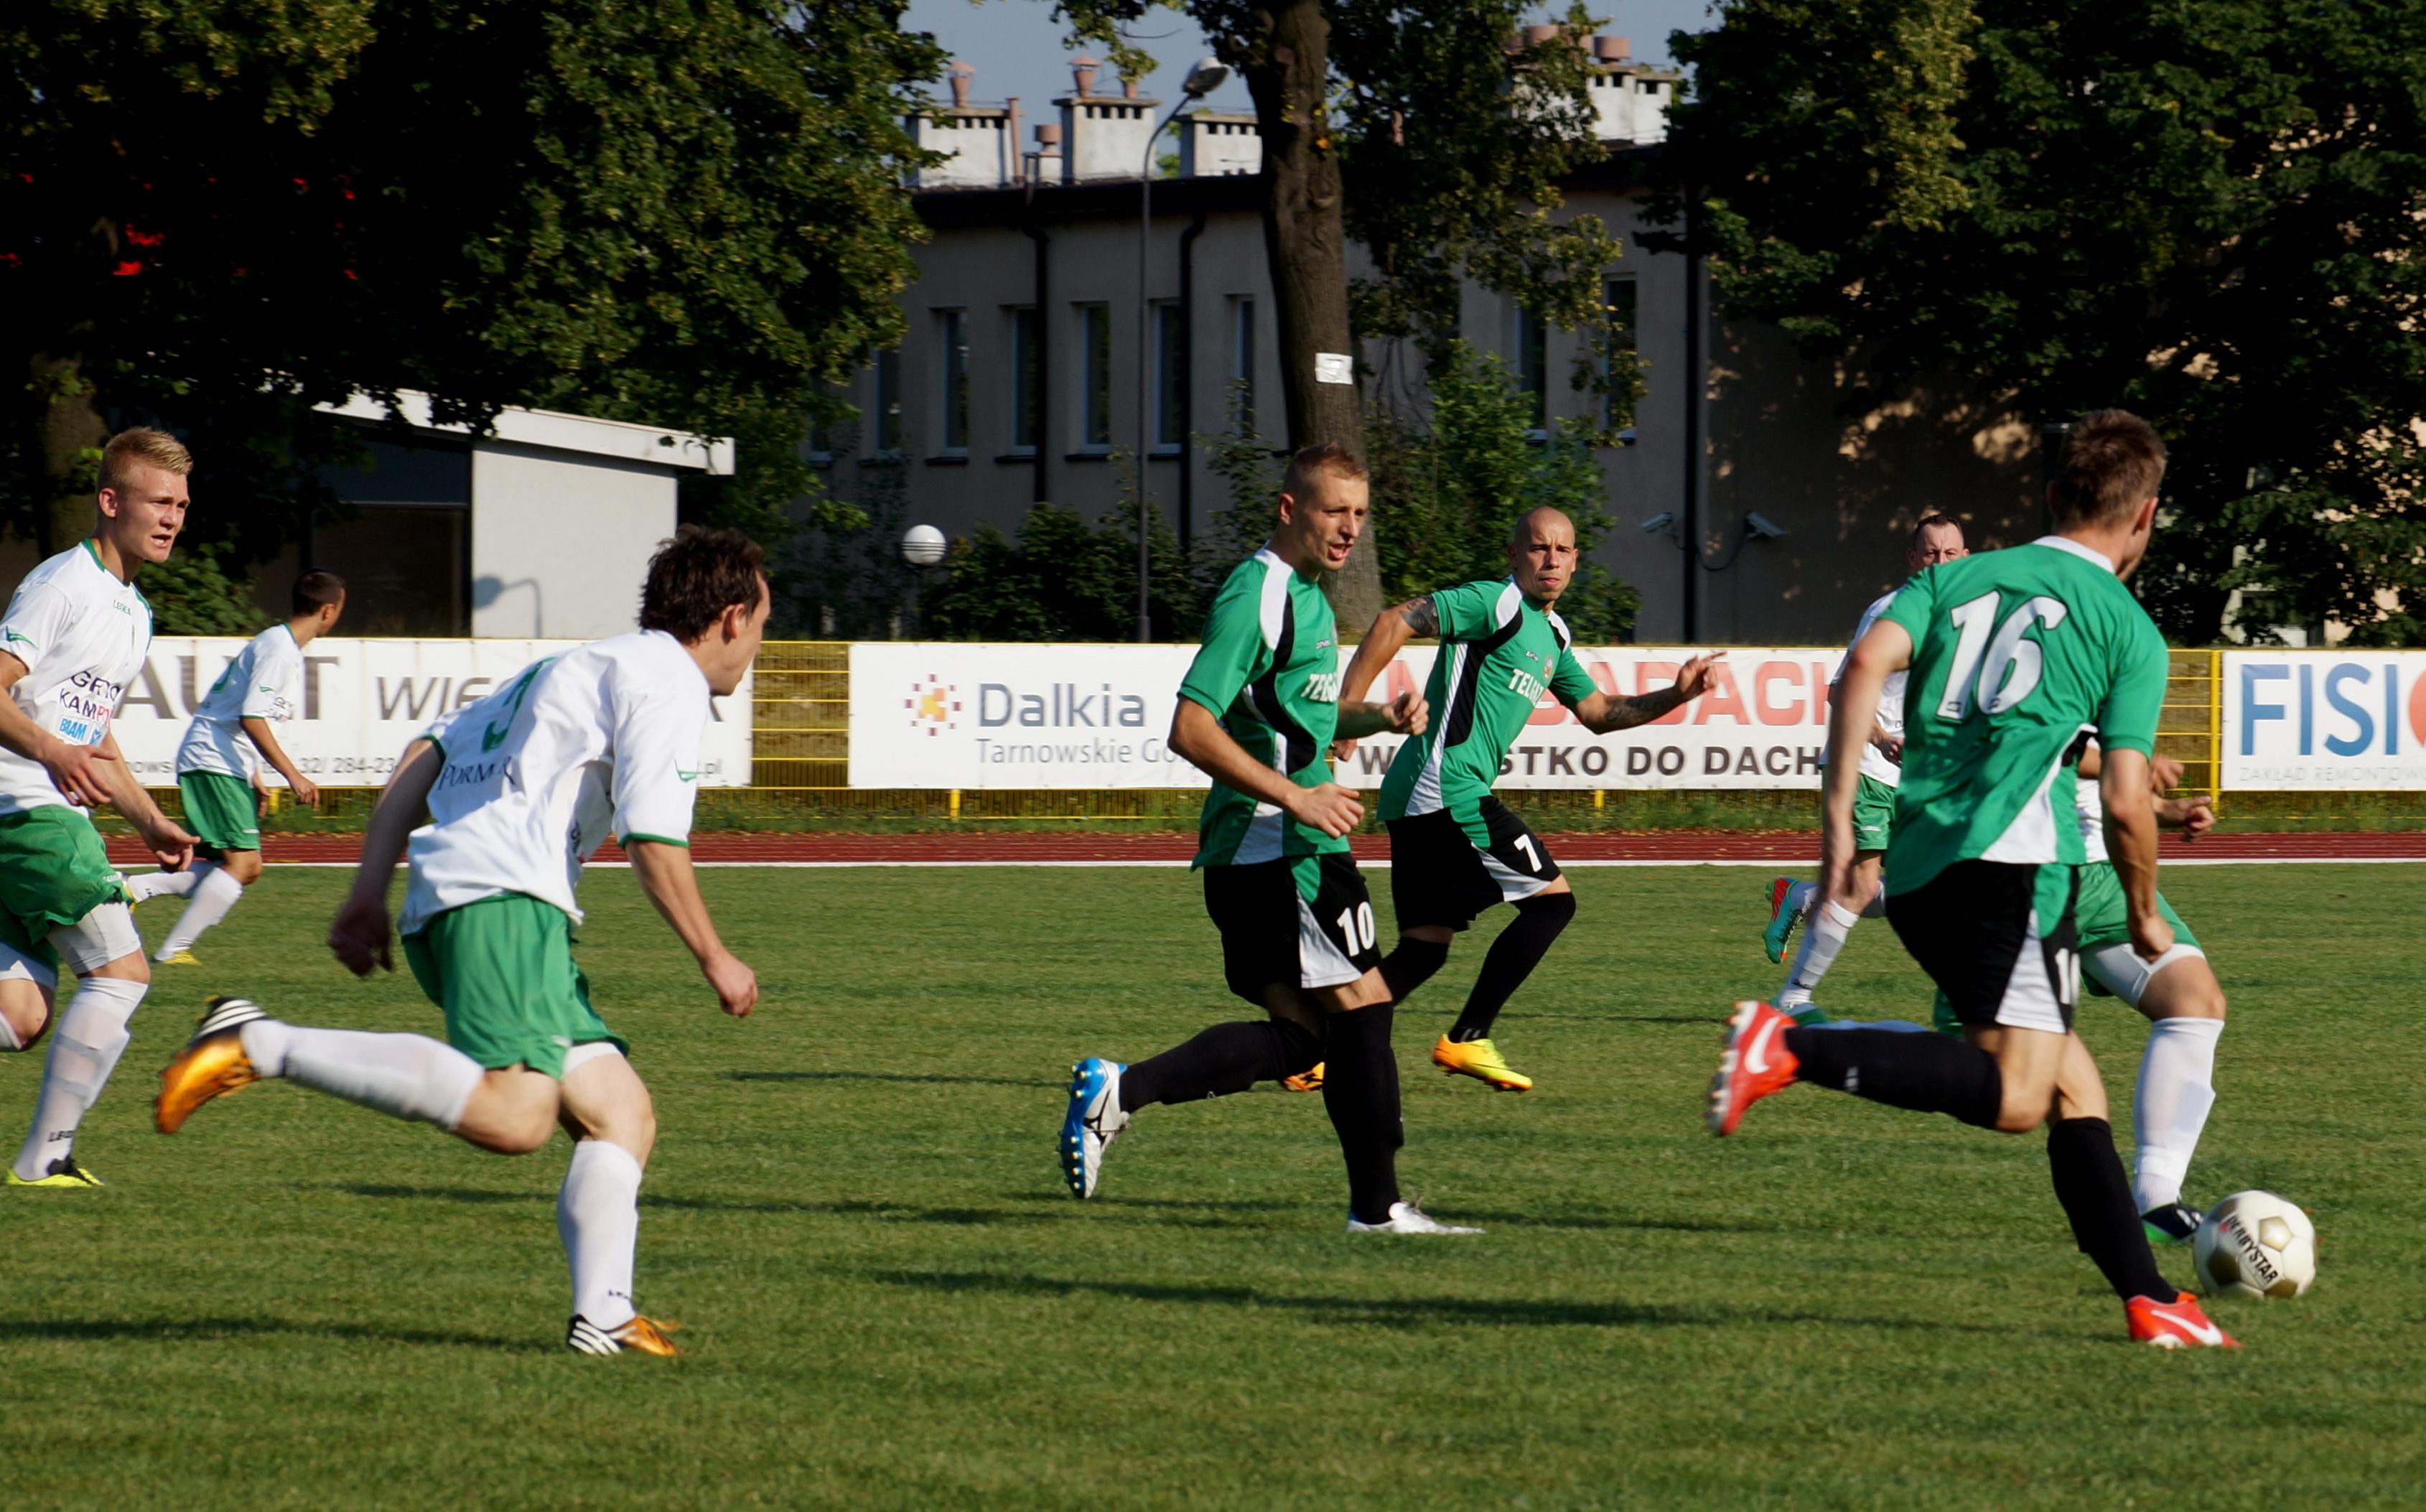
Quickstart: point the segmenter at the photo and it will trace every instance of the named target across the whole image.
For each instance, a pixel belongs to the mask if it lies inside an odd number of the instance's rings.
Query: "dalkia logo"
[[[904,699],[904,707],[909,711],[911,726],[914,729],[923,728],[930,736],[939,735],[943,731],[957,728],[957,716],[963,705],[954,696],[956,689],[931,673],[927,679],[912,684],[910,696]]]

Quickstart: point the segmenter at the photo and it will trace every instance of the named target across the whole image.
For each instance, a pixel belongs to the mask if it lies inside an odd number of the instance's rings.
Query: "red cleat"
[[[1782,1042],[1785,1031],[1795,1026],[1793,1019],[1767,1003],[1740,1001],[1729,1023],[1720,1068],[1711,1085],[1706,1123],[1713,1134],[1723,1136],[1734,1132],[1751,1102],[1793,1085],[1800,1063]]]
[[[2130,1340],[2168,1349],[2208,1347],[2238,1348],[2237,1342],[2205,1316],[2192,1293],[2184,1291],[2169,1303],[2145,1295],[2133,1296],[2125,1303]]]

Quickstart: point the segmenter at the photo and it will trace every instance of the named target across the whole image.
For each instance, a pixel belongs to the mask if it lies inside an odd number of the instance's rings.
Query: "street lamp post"
[[[1151,642],[1149,521],[1150,496],[1148,485],[1153,421],[1152,388],[1154,351],[1147,274],[1150,243],[1152,189],[1156,145],[1177,116],[1192,103],[1219,88],[1230,77],[1228,67],[1207,56],[1195,64],[1182,85],[1183,98],[1147,137],[1141,168],[1140,235],[1138,252],[1139,355],[1137,440],[1135,458],[1138,501],[1138,591],[1136,638],[1139,643]]]
[[[936,527],[921,524],[912,526],[900,539],[898,549],[902,560],[911,572],[909,600],[908,631],[914,637],[922,632],[919,618],[919,587],[924,575],[944,560],[948,549],[946,539]]]

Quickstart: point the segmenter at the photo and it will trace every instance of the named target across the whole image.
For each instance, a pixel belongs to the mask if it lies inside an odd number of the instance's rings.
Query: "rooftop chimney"
[[[955,109],[967,109],[970,104],[970,88],[975,70],[964,62],[955,61],[946,72]]]
[[[1033,128],[1038,148],[1042,151],[1058,151],[1062,139],[1062,127],[1057,123],[1042,123]]]
[[[1523,32],[1524,44],[1528,47],[1540,46],[1548,43],[1560,35],[1561,28],[1554,24],[1541,24],[1527,26]]]
[[[1627,38],[1603,35],[1593,38],[1593,49],[1595,59],[1604,64],[1612,64],[1626,61],[1630,55],[1630,43]]]
[[[1073,60],[1072,67],[1075,82],[1075,94],[1080,98],[1088,98],[1092,93],[1092,87],[1098,69],[1098,61],[1092,57],[1081,56]]]
[[[1122,87],[1124,98],[1134,100],[1140,96],[1140,80],[1133,74],[1124,73],[1122,77]]]

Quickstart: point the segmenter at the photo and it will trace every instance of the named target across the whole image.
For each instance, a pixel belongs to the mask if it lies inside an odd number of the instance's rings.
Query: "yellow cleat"
[[[199,966],[202,964],[189,950],[180,950],[171,956],[159,959],[158,964],[171,966]]]
[[[241,1046],[242,1024],[267,1016],[257,1005],[243,998],[213,997],[193,1037],[160,1075],[161,1089],[155,1103],[155,1127],[164,1134],[174,1134],[199,1106],[215,1097],[236,1091],[260,1079]]]
[[[1447,1073],[1469,1076],[1500,1090],[1521,1092],[1531,1089],[1532,1080],[1509,1067],[1489,1038],[1452,1043],[1445,1035],[1437,1041],[1431,1052],[1431,1060]]]
[[[611,1355],[628,1351],[662,1357],[678,1357],[687,1353],[666,1336],[678,1329],[679,1324],[638,1315],[612,1329],[602,1329],[576,1313],[569,1322],[566,1344],[576,1352],[597,1355]]]
[[[1326,1062],[1318,1062],[1304,1072],[1284,1078],[1282,1084],[1285,1089],[1293,1092],[1306,1093],[1319,1091],[1323,1086]]]
[[[68,1155],[53,1161],[42,1175],[31,1181],[19,1177],[12,1168],[6,1170],[5,1185],[12,1187],[48,1187],[98,1188],[106,1184]]]

